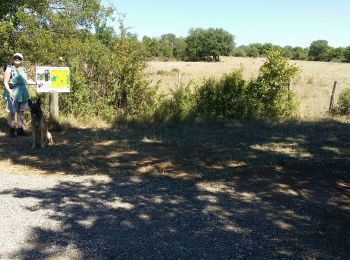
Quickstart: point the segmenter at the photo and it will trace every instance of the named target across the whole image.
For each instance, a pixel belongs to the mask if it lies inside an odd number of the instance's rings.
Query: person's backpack
[[[4,70],[5,71],[9,66],[11,70],[11,78],[15,75],[14,66],[10,64],[7,64],[3,66],[5,67],[3,68]]]
[[[10,64],[5,64],[3,67],[3,68],[4,73],[9,66],[11,70],[11,74],[10,78],[14,77],[15,75],[14,66]],[[12,88],[12,85],[10,85],[10,88]]]

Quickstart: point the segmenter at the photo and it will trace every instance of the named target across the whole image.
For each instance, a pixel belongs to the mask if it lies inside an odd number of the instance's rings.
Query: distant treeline
[[[271,43],[254,43],[247,45],[235,46],[234,37],[230,34],[222,29],[216,29],[211,28],[207,29],[192,29],[187,37],[178,37],[171,33],[162,35],[159,38],[144,36],[141,42],[145,45],[150,57],[164,59],[193,60],[218,60],[220,55],[242,57],[263,57],[267,51],[273,48],[279,50],[287,58],[294,60],[325,61],[326,62],[332,61],[339,62],[350,62],[350,46],[334,48],[329,45],[327,40],[316,40],[312,42],[308,48],[287,46],[282,47]],[[216,55],[211,54],[216,52]]]

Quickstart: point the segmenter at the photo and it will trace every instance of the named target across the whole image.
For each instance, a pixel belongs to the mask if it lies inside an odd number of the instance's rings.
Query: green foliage
[[[291,117],[296,111],[296,104],[294,95],[288,89],[288,84],[296,74],[298,72],[298,68],[289,64],[286,58],[277,50],[272,49],[266,52],[267,60],[264,65],[260,68],[260,72],[257,78],[247,82],[243,79],[242,70],[236,70],[230,73],[226,74],[219,80],[212,78],[206,80],[192,92],[189,89],[181,88],[172,93],[171,98],[163,101],[157,111],[157,119],[162,120],[176,119],[181,120],[195,119],[204,120],[223,120],[246,119],[281,119]]]
[[[162,100],[157,108],[154,113],[154,117],[156,121],[160,121],[164,122],[171,121],[184,121],[191,120],[195,118],[194,111],[195,104],[194,95],[191,90],[191,86],[190,84],[186,86],[180,86],[174,90],[171,90],[170,97],[164,98]]]
[[[309,50],[306,48],[298,47],[294,47],[292,52],[291,59],[296,60],[307,60],[308,58],[308,54]]]
[[[191,29],[188,36],[185,41],[187,46],[185,53],[186,59],[195,61],[200,60],[210,60],[219,61],[219,56],[224,55],[228,56],[231,52],[234,47],[234,37],[226,31],[222,29],[218,29],[210,28],[206,30],[204,29],[198,28],[196,29]]]
[[[259,76],[250,82],[247,89],[247,100],[250,105],[248,111],[248,117],[267,118],[283,118],[291,116],[295,111],[295,105],[293,95],[288,90],[288,85],[295,75],[298,73],[299,69],[293,65],[289,65],[288,60],[282,56],[280,52],[274,49],[272,49],[266,53],[267,61],[262,66],[259,71]]]
[[[344,59],[346,62],[350,62],[350,46],[349,46],[345,48],[344,53]]]
[[[329,53],[331,61],[333,61],[340,62],[345,60],[345,50],[347,49],[340,47],[336,48],[331,48],[330,52]]]
[[[115,45],[109,48],[96,38],[92,36],[85,41],[75,40],[66,44],[71,47],[66,53],[64,58],[72,70],[72,93],[63,95],[61,107],[67,113],[73,113],[78,115],[91,114],[111,120],[118,115],[150,115],[156,101],[156,94],[157,86],[152,86],[144,80],[143,72],[145,67],[145,52],[140,43],[132,39],[118,38]]]
[[[232,50],[231,55],[238,57],[263,57],[267,51],[273,48],[278,50],[282,53],[284,57],[294,60],[302,60],[325,61],[346,62],[350,62],[350,47],[345,48],[341,47],[335,48],[328,46],[328,42],[324,40],[320,40],[316,41],[313,41],[310,48],[306,48],[298,47],[287,46],[283,47],[269,43],[255,43],[247,45],[242,45]]]
[[[62,40],[70,38],[79,38],[84,37],[84,34],[90,34],[88,30],[92,29],[95,24],[100,24],[104,20],[108,19],[112,11],[111,9],[102,7],[99,0],[67,0],[63,1],[49,0],[40,0],[38,1],[11,1],[17,3],[11,5],[11,12],[7,13],[0,21],[0,35],[1,33],[0,43],[3,47],[0,56],[1,61],[5,61],[15,50],[23,52],[27,60],[33,63],[40,63],[49,65],[53,65],[57,61],[60,56],[60,52],[65,52],[59,48]]]
[[[344,89],[339,95],[338,104],[337,109],[341,115],[350,115],[350,89]]]
[[[0,25],[0,45],[4,47],[0,49],[0,59],[3,63],[10,62],[14,52],[23,52],[28,65],[70,66],[71,72],[71,94],[60,94],[59,105],[63,114],[99,116],[112,121],[118,114],[129,115],[145,115],[152,114],[157,98],[155,98],[156,87],[143,80],[143,73],[146,57],[144,49],[134,36],[126,32],[121,18],[120,21],[120,34],[118,38],[113,29],[106,25],[113,10],[102,6],[99,0],[42,0],[38,1],[15,1],[17,4],[11,4],[11,12],[1,16]]]
[[[262,44],[258,43],[252,43],[254,44],[250,44],[246,49],[246,52],[249,57],[257,57],[261,56],[263,52],[262,51]]]
[[[176,38],[175,42],[175,46],[173,50],[173,55],[179,60],[184,60],[186,57],[186,45],[187,47],[185,40],[182,38]]]
[[[60,94],[60,109],[65,113],[80,115],[93,114],[98,116],[102,114],[107,108],[108,103],[103,100],[107,98],[107,93],[108,91],[105,86],[110,80],[110,69],[108,65],[109,59],[108,48],[92,36],[84,41],[77,39],[66,39],[62,44],[66,46],[66,51],[63,57],[65,64],[71,68],[71,78],[72,92],[68,94]]]
[[[155,57],[159,57],[163,54],[161,54],[161,49],[159,41],[155,38],[151,38],[147,36],[144,36],[142,40],[142,42],[148,53],[148,56],[153,58]]]
[[[253,57],[261,57],[265,56],[267,52],[273,49],[279,50],[283,56],[288,58],[292,58],[296,56],[296,52],[301,51],[298,49],[296,49],[290,46],[281,47],[277,45],[273,45],[272,43],[263,43],[265,44],[257,43],[252,43],[247,46],[243,45],[242,45],[238,47],[233,50],[233,55],[235,56],[239,56],[246,57],[244,56]],[[301,50],[305,51],[305,50],[299,47]],[[307,50],[306,52],[306,58],[307,56]]]
[[[274,49],[271,49],[266,55],[267,61],[260,67],[259,71],[259,75],[257,81],[262,85],[267,86],[272,89],[281,88],[285,88],[289,83],[292,77],[297,73],[299,69],[293,65],[289,65],[288,60],[282,56],[281,52]]]
[[[144,71],[146,64],[146,52],[141,43],[133,39],[125,39],[121,37],[118,41],[115,47],[114,52],[116,55],[113,61],[115,65],[115,72],[116,84],[111,84],[111,90],[110,92],[114,107],[116,109],[121,108],[126,114],[133,115],[149,115],[155,106],[157,99],[156,100],[157,86],[152,85],[144,79]]]
[[[163,34],[159,39],[146,36],[143,37],[142,42],[148,53],[148,56],[152,58],[159,58],[165,60],[171,59],[175,58],[180,60],[184,58],[184,56],[186,45],[185,41],[181,38],[177,38],[174,34]]]
[[[176,36],[173,34],[165,34],[161,36],[159,41],[161,45],[162,51],[168,59],[169,58],[173,58],[174,56],[174,51],[176,44]]]
[[[324,40],[316,40],[318,41],[313,41],[310,46],[309,55],[309,59],[315,61],[330,61],[331,59],[331,48],[332,47],[328,46],[328,41]]]
[[[237,119],[244,118],[246,113],[245,94],[245,82],[243,79],[243,75],[241,70],[237,70],[227,74],[226,74],[218,81],[212,78],[204,82],[197,90],[195,95],[196,105],[195,109],[197,114],[206,119]]]
[[[245,46],[241,45],[243,46],[240,46],[236,48],[233,49],[231,53],[232,56],[237,57],[247,57],[248,55],[246,51],[246,50]]]

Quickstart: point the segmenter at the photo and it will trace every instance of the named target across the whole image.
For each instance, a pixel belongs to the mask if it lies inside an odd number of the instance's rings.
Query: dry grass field
[[[298,61],[291,61],[291,63],[300,67],[301,71],[292,83],[291,89],[296,93],[300,104],[300,118],[307,120],[311,119],[313,120],[326,117],[329,106],[334,81],[338,81],[336,94],[339,94],[342,89],[346,88],[350,88],[350,63],[345,63]],[[213,77],[217,78],[226,73],[236,69],[242,68],[244,77],[247,79],[258,76],[259,67],[264,63],[265,59],[261,58],[223,57],[220,62],[216,63],[212,62],[192,62],[170,61],[165,62],[159,61],[150,61],[147,69],[148,77],[156,82],[160,80],[161,89],[165,91],[176,87],[179,81],[178,74],[180,74],[180,79],[181,83],[186,85],[190,82],[201,82],[204,78]]]

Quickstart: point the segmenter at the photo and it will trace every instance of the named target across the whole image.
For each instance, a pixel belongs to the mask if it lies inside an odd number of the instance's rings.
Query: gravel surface
[[[58,232],[62,226],[61,222],[52,218],[55,213],[52,209],[40,207],[40,198],[33,196],[20,195],[15,191],[25,191],[33,193],[39,193],[44,190],[48,189],[52,189],[59,184],[62,180],[67,181],[75,181],[84,182],[87,177],[67,177],[57,178],[34,175],[19,175],[9,174],[1,172],[0,175],[1,180],[0,185],[0,191],[2,191],[0,197],[0,216],[2,216],[0,220],[0,245],[0,259],[19,259],[23,258],[22,252],[30,252],[34,249],[36,245],[31,243],[37,239],[35,230],[39,228],[45,230],[51,230],[54,232]],[[75,247],[58,248],[54,246],[48,249],[48,255],[54,256],[56,251],[61,255],[66,254],[73,258],[79,256],[79,251]],[[35,256],[29,254],[25,256],[35,258]]]
[[[178,181],[165,178],[123,174],[114,176],[49,176],[0,173],[0,216],[0,259],[38,259],[56,257],[71,259],[117,259],[121,258],[136,259],[184,259],[200,258],[209,259],[263,259],[284,258],[289,259],[312,258],[326,258],[345,259],[349,252],[349,238],[345,235],[349,230],[348,218],[336,207],[326,206],[319,202],[302,199],[295,196],[291,199],[284,200],[262,188],[240,189],[234,182],[218,181]],[[321,217],[325,215],[333,217],[333,222],[327,224]]]

